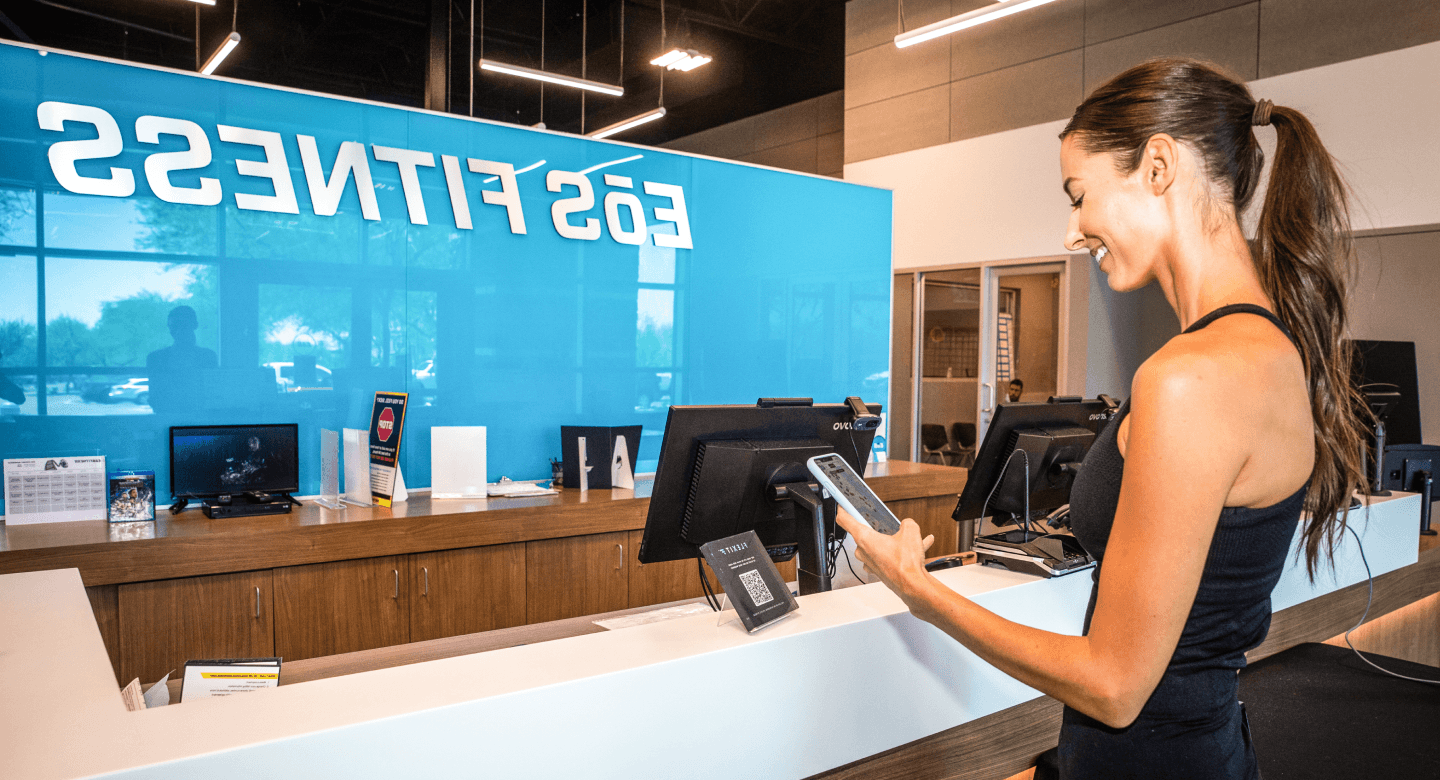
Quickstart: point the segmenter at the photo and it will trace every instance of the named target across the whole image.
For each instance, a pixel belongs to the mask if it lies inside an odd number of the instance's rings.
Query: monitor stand
[[[800,532],[797,574],[800,596],[831,590],[831,578],[827,571],[826,551],[827,547],[827,530],[835,528],[836,504],[833,498],[822,497],[822,491],[818,483],[797,482],[775,486],[775,501],[792,501],[805,513],[797,519],[797,528]]]

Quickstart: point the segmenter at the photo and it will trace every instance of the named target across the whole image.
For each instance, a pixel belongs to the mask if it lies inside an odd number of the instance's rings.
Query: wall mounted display
[[[164,463],[168,426],[298,422],[302,465],[319,461],[320,429],[366,428],[375,391],[406,391],[410,397],[401,470],[411,488],[430,485],[429,432],[432,425],[487,426],[489,478],[543,479],[557,450],[556,427],[594,421],[643,427],[636,470],[653,471],[668,405],[748,403],[761,396],[888,398],[891,193],[833,180],[551,132],[115,62],[0,42],[0,372],[25,398],[0,401],[0,456],[69,449],[106,452],[117,470]],[[302,468],[300,494],[318,494],[320,473]]]

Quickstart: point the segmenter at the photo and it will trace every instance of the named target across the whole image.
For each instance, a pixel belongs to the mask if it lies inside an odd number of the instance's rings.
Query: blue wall
[[[318,430],[365,426],[375,390],[412,393],[401,460],[409,486],[428,486],[431,425],[487,425],[489,477],[542,478],[559,452],[560,424],[644,425],[640,469],[653,470],[668,404],[751,403],[759,396],[811,396],[832,403],[852,394],[883,403],[888,395],[891,197],[887,191],[621,144],[305,94],[0,44],[0,273],[0,371],[27,395],[23,405],[0,400],[0,456],[104,454],[110,468],[155,469],[161,494],[168,492],[168,425],[297,422],[301,432],[301,493],[318,493]],[[562,218],[575,230],[596,219],[598,238],[562,238],[551,205],[581,195],[577,184],[546,185],[553,171],[585,173],[595,205]],[[374,196],[369,220],[352,173],[333,215],[326,215],[324,187],[342,182],[341,148],[369,170]],[[295,201],[284,202],[284,184],[255,174],[268,155],[253,131],[278,134]],[[376,146],[429,153],[434,167],[414,167],[418,192],[407,198],[402,165],[380,159]],[[208,165],[165,173],[165,156],[209,144]],[[180,305],[195,311],[194,348],[166,325]],[[514,178],[470,171],[467,159],[509,164]],[[456,207],[442,156],[450,156],[468,208]],[[637,199],[645,225],[634,225],[627,199]],[[314,138],[312,169],[307,177],[305,136]],[[204,140],[183,136],[182,122],[193,122]],[[508,183],[519,209],[485,200],[503,201]],[[427,225],[411,213],[422,202]]]

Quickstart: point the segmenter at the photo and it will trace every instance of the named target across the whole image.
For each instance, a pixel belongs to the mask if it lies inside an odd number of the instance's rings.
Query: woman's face
[[[1117,171],[1114,155],[1107,153],[1088,154],[1071,135],[1062,140],[1061,155],[1062,182],[1072,205],[1064,246],[1071,251],[1088,251],[1107,275],[1109,286],[1116,291],[1136,290],[1154,280],[1156,263],[1163,245],[1164,226],[1170,222],[1162,200],[1150,184],[1156,174],[1151,165],[1143,163],[1131,174],[1123,175]]]

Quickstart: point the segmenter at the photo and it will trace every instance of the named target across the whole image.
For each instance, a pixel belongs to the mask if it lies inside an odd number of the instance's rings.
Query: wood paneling
[[[192,509],[176,517],[161,509],[150,540],[112,540],[107,521],[12,526],[0,525],[0,574],[77,567],[86,586],[149,581],[330,562],[384,555],[397,555],[642,529],[650,500],[622,490],[589,492],[583,501],[578,491],[566,490],[556,496],[474,502],[451,500],[433,503],[421,494],[391,509],[354,507],[334,512],[309,503],[289,515],[211,520]],[[883,466],[870,482],[882,499],[948,492],[955,480],[953,470],[928,467],[888,470]]]
[[[957,80],[1079,49],[1083,46],[1085,4],[1060,1],[952,34],[948,37],[951,48],[951,80]]]
[[[269,570],[119,585],[117,593],[120,645],[120,680],[128,681],[137,677],[144,683],[154,682],[169,672],[182,670],[185,661],[195,659],[266,657],[275,654],[272,574]]]
[[[522,625],[526,622],[525,544],[514,544],[415,554],[408,563],[409,583],[405,590],[409,597],[409,641],[414,642],[474,633]]]
[[[878,46],[846,57],[844,103],[847,110],[948,83],[950,79],[950,49],[946,42],[936,41],[928,45],[923,44],[903,49],[890,45]]]
[[[846,4],[846,54],[851,54],[881,45],[893,45],[893,38],[901,31],[900,4],[894,0],[849,0]],[[947,18],[953,14],[951,0],[908,0],[904,4],[904,29],[915,29]]]
[[[1440,12],[1434,0],[1368,0],[1360,4],[1353,0],[1266,0],[1261,5],[1260,28],[1260,78],[1312,68],[1440,40]]]
[[[86,587],[86,592],[91,604],[98,628],[110,659],[118,683],[125,685],[129,680],[121,681],[119,627],[118,600],[118,586],[114,585]]]
[[[1121,72],[1147,59],[1158,56],[1191,56],[1217,63],[1246,81],[1256,78],[1259,4],[1253,3],[1086,47],[1084,54],[1084,90],[1088,93]]]
[[[814,137],[782,145],[767,148],[745,155],[740,159],[744,162],[806,173],[817,173],[817,141]]]
[[[863,760],[812,777],[827,780],[991,780],[1008,777],[1034,764],[1036,756],[1057,744],[1062,710],[1059,702],[1046,695]]]
[[[1351,634],[1350,641],[1358,650],[1428,665],[1440,667],[1440,594],[1435,594],[1362,625]],[[1345,636],[1341,634],[1326,641],[1326,644],[1346,647]]]
[[[954,141],[1055,120],[1068,118],[1084,97],[1082,78],[1084,57],[1079,49],[951,82],[950,140]]]
[[[920,525],[922,536],[933,534],[936,540],[926,555],[930,557],[952,554],[958,551],[959,531],[957,522],[951,518],[958,500],[958,496],[939,496],[887,502],[887,506],[899,517],[913,519]]]
[[[628,606],[628,556],[632,555],[627,534],[622,532],[536,541],[527,544],[526,563],[526,606],[528,623],[544,622],[624,609]]]
[[[405,607],[408,581],[403,568],[406,561],[398,555],[275,569],[275,654],[287,661],[353,652],[409,642],[409,624]]]
[[[888,434],[887,463],[911,461],[912,436],[914,429],[914,350],[915,278],[915,273],[898,273],[893,276],[892,292],[890,396],[891,406],[888,412],[886,428]],[[872,489],[878,489],[875,484],[871,484]]]
[[[846,110],[845,159],[847,164],[941,144],[949,142],[950,116],[950,86],[946,84]]]

